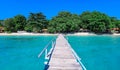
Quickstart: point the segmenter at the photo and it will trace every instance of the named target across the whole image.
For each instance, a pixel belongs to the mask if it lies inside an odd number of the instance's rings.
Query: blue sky
[[[73,13],[80,14],[84,11],[98,11],[108,14],[110,16],[114,16],[120,19],[120,0],[1,0],[0,3],[0,19],[4,19],[12,17],[18,14],[21,14],[26,16],[27,18],[30,12],[41,12],[49,19],[56,15],[58,15],[56,14],[60,11],[69,11]]]

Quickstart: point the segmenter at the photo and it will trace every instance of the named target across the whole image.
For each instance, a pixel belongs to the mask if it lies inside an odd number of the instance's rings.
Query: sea
[[[83,63],[87,70],[120,70],[120,36],[104,35],[95,35],[91,36],[67,36],[67,38],[72,47],[76,52],[81,59],[82,63]]]
[[[56,38],[56,36],[0,36],[0,70],[44,70],[44,64],[45,58],[44,60],[45,54],[41,54],[43,55],[39,58],[38,57],[39,54],[44,48],[48,43],[49,42],[54,38]],[[70,44],[71,46],[75,51],[81,59],[82,63],[83,63],[87,70],[120,70],[120,36],[104,35],[93,35],[91,36],[66,36],[66,38]]]
[[[43,70],[44,68],[44,60],[45,54],[43,54],[39,59],[38,56],[39,54],[44,48],[48,43],[49,42],[54,38],[57,36],[0,36],[0,70]]]

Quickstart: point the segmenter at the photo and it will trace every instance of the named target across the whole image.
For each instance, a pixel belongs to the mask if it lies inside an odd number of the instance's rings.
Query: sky
[[[41,12],[48,18],[46,19],[50,19],[58,14],[58,12],[63,11],[68,11],[72,13],[80,14],[85,11],[99,11],[103,13],[105,13],[110,16],[113,17],[118,17],[116,18],[120,19],[120,0],[0,0],[0,20],[2,20],[13,17],[16,15],[20,14],[25,16],[28,17],[30,12],[37,13],[37,12]]]

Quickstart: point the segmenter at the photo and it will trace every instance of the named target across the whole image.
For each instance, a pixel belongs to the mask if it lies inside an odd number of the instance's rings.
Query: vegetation
[[[5,31],[10,32],[16,32],[17,31],[15,27],[16,27],[15,24],[14,19],[12,18],[8,18],[10,19],[6,19],[4,22]]]
[[[27,26],[26,24],[25,30],[31,32],[41,32],[41,31],[43,28],[47,28],[47,23],[48,23],[46,18],[41,12],[39,13],[30,13],[30,15],[27,21]]]
[[[4,25],[3,24],[4,20],[0,20],[0,27]]]
[[[19,15],[15,16],[13,20],[14,20],[15,25],[15,29],[18,31],[20,31],[24,30],[24,28],[26,25],[26,17],[25,17],[22,15]]]
[[[109,16],[108,16],[105,14],[98,12],[94,11],[96,12],[90,12],[92,13],[88,12],[85,12],[81,14],[83,15],[80,15],[80,17],[82,21],[82,25],[85,25],[83,26],[81,27],[84,28],[85,28],[93,32],[99,33],[108,32],[108,31],[111,27],[109,26],[112,25],[110,20]]]
[[[21,15],[17,15],[12,18],[9,18],[5,20],[0,20],[0,26],[4,27],[6,32],[15,32],[19,31],[36,32],[42,32],[42,29],[48,29],[48,32],[51,33],[64,33],[77,32],[81,31],[82,28],[83,32],[85,30],[92,32],[99,33],[109,33],[117,31],[120,32],[120,20],[116,19],[118,18],[112,17],[111,17],[103,13],[96,11],[91,12],[87,11],[86,11],[79,15],[78,14],[74,14],[70,12],[64,11],[60,12],[59,11],[58,15],[54,16],[51,20],[46,19],[46,16],[42,13],[41,12],[37,13],[30,13],[30,14],[27,19],[25,16]]]
[[[60,12],[58,15],[58,16],[53,17],[49,23],[49,24],[48,28],[49,32],[54,33],[54,32],[56,33],[59,32],[57,33],[64,32],[62,33],[70,32],[74,32],[79,30],[80,29],[79,25],[81,21],[79,16],[76,14],[72,14],[69,12]]]

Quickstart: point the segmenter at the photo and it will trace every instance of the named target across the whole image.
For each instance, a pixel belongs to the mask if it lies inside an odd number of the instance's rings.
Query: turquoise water
[[[55,38],[55,36],[0,36],[0,70],[43,70],[44,66],[44,55],[40,58],[37,57],[40,52],[44,47],[51,39]],[[73,48],[82,59],[83,64],[84,64],[87,69],[88,70],[120,70],[120,42],[120,36],[68,36],[68,39],[70,43]]]
[[[40,52],[50,40],[54,38],[56,36],[0,36],[0,70],[43,70],[44,66],[44,56],[43,54],[41,58],[39,58],[37,57]]]
[[[84,64],[87,69],[88,70],[120,70],[120,36],[68,36],[68,39],[70,43],[73,48],[82,59],[83,64]]]

